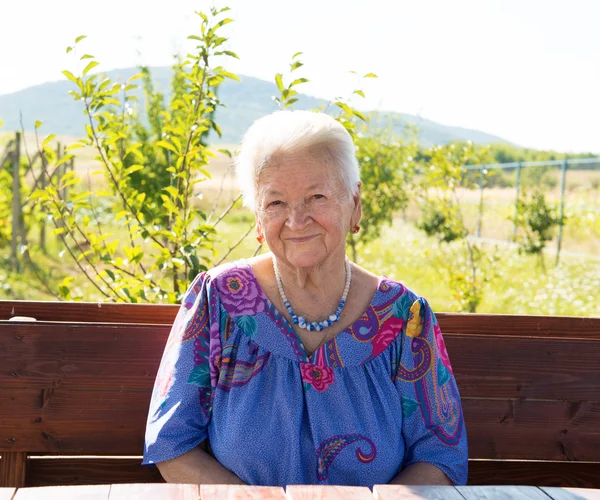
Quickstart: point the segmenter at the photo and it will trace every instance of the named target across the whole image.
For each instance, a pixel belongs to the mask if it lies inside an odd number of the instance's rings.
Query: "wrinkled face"
[[[351,227],[359,222],[361,213],[360,196],[352,198],[339,178],[337,167],[333,165],[326,165],[328,154],[300,152],[275,158],[265,166],[258,177],[256,218],[258,233],[264,236],[270,249],[278,259],[296,267],[311,267],[321,263],[330,256],[344,253],[346,236]]]

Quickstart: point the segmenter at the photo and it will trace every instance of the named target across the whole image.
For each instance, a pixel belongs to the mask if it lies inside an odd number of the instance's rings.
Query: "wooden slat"
[[[111,486],[109,500],[199,500],[200,497],[199,486],[190,484],[116,484]]]
[[[443,333],[488,334],[519,336],[527,336],[568,338],[591,338],[600,339],[600,318],[544,316],[533,316],[451,313],[438,313],[437,316]],[[0,320],[7,320],[15,316],[27,316],[34,317],[39,321],[142,323],[172,324],[178,309],[177,305],[114,304],[110,303],[83,303],[28,301],[0,301]]]
[[[565,461],[600,461],[600,402],[521,401],[515,400],[488,400],[464,399],[463,406],[469,441],[469,456],[473,458],[550,460]]]
[[[141,466],[141,459],[117,458],[49,458],[29,459],[29,470],[26,486],[72,485],[81,484],[116,484],[139,483],[160,483],[164,482],[157,467],[149,466]]]
[[[138,455],[142,453],[146,419],[151,395],[150,391],[132,392],[61,390],[49,391],[0,389],[0,408],[11,408],[10,413],[3,415],[0,421],[0,451],[6,450],[8,445],[9,451],[48,452],[58,452],[107,455],[118,454]]]
[[[170,326],[144,325],[108,325],[16,323],[5,322],[0,324],[0,387],[15,388],[54,388],[137,389],[152,389],[164,347],[170,330]]]
[[[290,485],[286,487],[287,500],[373,500],[373,495],[368,487],[329,486],[307,485]]]
[[[8,320],[15,316],[33,317],[40,321],[67,322],[97,322],[159,324],[172,324],[178,311],[177,305],[93,303],[81,303],[46,301],[0,301],[0,320]]]
[[[482,334],[503,335],[521,337],[526,336],[543,337],[600,339],[600,317],[579,317],[503,315],[455,313],[437,314],[442,333]]]
[[[151,389],[170,327],[150,325],[0,323],[0,387],[17,388],[48,388]],[[576,344],[567,339],[513,338],[504,337],[446,334],[446,342],[462,397],[524,398],[570,400],[600,400],[600,340],[579,340]]]
[[[150,483],[163,481],[157,468],[140,465],[141,459],[109,458],[30,458],[26,486],[128,483]],[[476,485],[522,485],[555,486],[587,488],[600,488],[600,463],[511,461],[470,460],[469,465],[469,484]]]
[[[461,495],[467,500],[484,500],[488,499],[493,500],[549,500],[546,494],[536,487],[532,486],[457,486],[456,488]]]
[[[283,488],[279,487],[254,486],[232,485],[210,485],[204,484],[200,486],[200,498],[203,500],[221,500],[225,499],[230,500],[285,500],[286,496]]]
[[[56,389],[51,391],[0,389],[0,407],[12,409],[0,421],[0,451],[9,446],[9,451],[88,453],[103,454],[141,454],[150,392],[98,391]],[[464,399],[463,405],[472,458],[600,461],[600,402],[530,401]],[[106,436],[106,428],[110,428],[110,440]]]
[[[415,486],[393,485],[375,485],[373,488],[373,493],[376,500],[420,500],[424,499],[429,500],[464,500],[464,497],[452,486]]]
[[[14,494],[16,490],[15,488],[0,488],[0,500],[12,500]]]
[[[554,500],[600,500],[600,490],[596,490],[576,488],[562,488],[542,487],[541,489],[551,498]]]
[[[553,462],[543,461],[539,462],[523,461],[469,460],[469,485],[530,485],[556,487],[600,488],[600,463],[562,462]]]
[[[29,488],[19,488],[13,500],[109,500],[110,485],[86,485],[84,486],[61,486],[51,487]]]
[[[9,450],[2,453],[2,458],[0,461],[0,487],[20,487],[25,486],[26,482],[27,462],[27,454],[18,450]],[[1,404],[0,404],[0,408],[9,408]]]
[[[446,345],[459,388],[462,397],[536,399],[550,399],[576,401],[581,400],[600,401],[600,340],[581,340],[530,338],[445,334]]]

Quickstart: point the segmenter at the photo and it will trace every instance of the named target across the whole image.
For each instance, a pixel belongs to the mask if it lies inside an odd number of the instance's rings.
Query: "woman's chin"
[[[302,268],[310,268],[319,265],[327,257],[325,252],[321,249],[295,249],[295,250],[287,252],[285,256],[288,263],[295,267]]]

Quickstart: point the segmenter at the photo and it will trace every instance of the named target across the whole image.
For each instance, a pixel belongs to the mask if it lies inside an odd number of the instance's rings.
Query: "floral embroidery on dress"
[[[250,268],[236,267],[231,267],[216,277],[216,286],[220,293],[220,297],[221,301],[232,317],[248,315],[253,316],[264,311],[264,297],[261,292]]]
[[[384,322],[379,332],[372,342],[372,352],[371,357],[374,358],[386,349],[396,338],[401,332],[404,325],[404,318],[398,318],[393,315]]]
[[[334,381],[334,370],[327,366],[319,366],[308,363],[302,363],[300,366],[302,380],[320,392],[324,392]]]

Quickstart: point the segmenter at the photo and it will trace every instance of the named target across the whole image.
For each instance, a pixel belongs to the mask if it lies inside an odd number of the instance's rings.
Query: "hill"
[[[0,117],[4,122],[3,131],[20,130],[20,113],[22,113],[25,131],[32,131],[36,120],[43,121],[42,132],[77,137],[83,134],[85,119],[81,103],[75,102],[67,93],[72,87],[71,82],[64,80],[37,85],[11,94],[0,95]],[[220,142],[231,144],[239,142],[244,132],[254,120],[277,109],[271,97],[278,93],[274,83],[251,77],[240,75],[241,82],[227,81],[220,87],[220,99],[227,106],[218,110],[217,121],[223,132]],[[376,119],[391,123],[397,131],[401,131],[404,123],[418,126],[420,133],[421,145],[445,144],[454,140],[470,140],[476,144],[509,143],[502,138],[479,131],[443,125],[411,114],[387,113],[378,113]],[[156,89],[167,94],[171,77],[171,67],[155,67],[151,69]],[[307,95],[301,94],[294,108],[299,109],[324,108],[329,104],[327,100]],[[137,67],[107,71],[106,75],[115,80],[123,80],[139,72]]]

